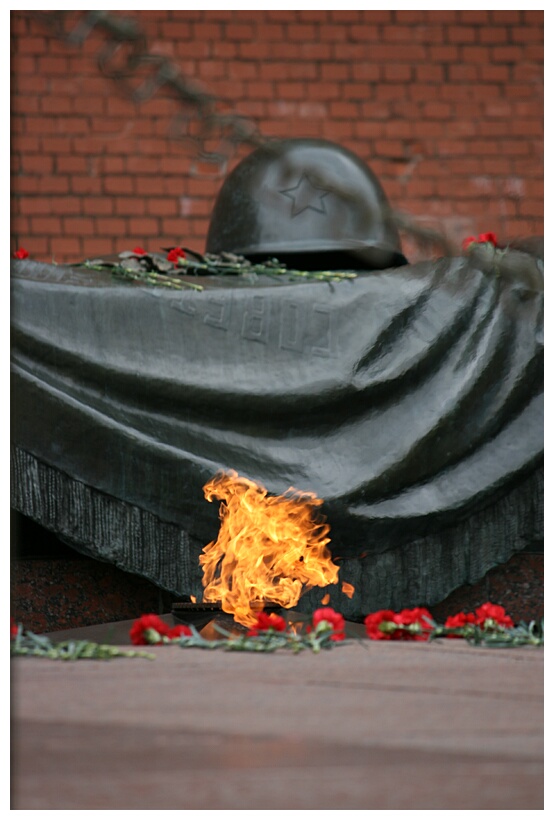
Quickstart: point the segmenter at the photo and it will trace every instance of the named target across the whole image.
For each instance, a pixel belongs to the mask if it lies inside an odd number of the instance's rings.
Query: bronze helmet
[[[399,234],[391,217],[387,198],[376,176],[354,153],[329,141],[305,138],[270,141],[242,160],[224,181],[215,204],[207,236],[206,253],[232,252],[256,261],[276,257],[293,267],[316,270],[331,267],[337,268],[380,269],[408,264],[401,250]]]

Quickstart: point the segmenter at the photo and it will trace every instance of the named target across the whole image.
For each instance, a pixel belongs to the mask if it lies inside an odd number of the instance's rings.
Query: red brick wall
[[[444,230],[455,242],[471,233],[493,230],[504,240],[543,232],[543,11],[273,11],[126,11],[113,14],[134,19],[146,34],[150,51],[170,57],[189,78],[238,113],[254,120],[263,136],[317,136],[338,142],[357,152],[377,172],[393,205],[426,225]],[[209,216],[222,180],[199,177],[192,172],[190,152],[167,134],[178,104],[162,92],[140,106],[124,99],[114,81],[101,75],[95,62],[106,36],[95,29],[82,48],[66,45],[28,12],[12,10],[12,116],[13,194],[12,247],[25,246],[33,258],[66,262],[141,246],[153,249],[181,244],[203,251]]]

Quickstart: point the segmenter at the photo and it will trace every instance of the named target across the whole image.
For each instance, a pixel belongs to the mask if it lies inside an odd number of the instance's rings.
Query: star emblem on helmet
[[[294,187],[279,191],[284,196],[292,200],[291,217],[295,217],[306,209],[309,209],[322,214],[326,214],[324,198],[331,192],[323,188],[313,185],[305,174],[302,174],[298,182]]]

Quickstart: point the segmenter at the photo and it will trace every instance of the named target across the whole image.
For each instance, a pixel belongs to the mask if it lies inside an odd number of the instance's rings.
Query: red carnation
[[[29,253],[26,249],[22,248],[19,248],[14,252],[13,257],[19,259],[24,259],[29,257]]]
[[[341,641],[345,639],[344,627],[345,623],[344,617],[339,613],[329,607],[325,607],[318,609],[313,613],[312,620],[313,627],[317,629],[318,625],[325,622],[331,626],[333,630],[333,634],[329,638],[334,641]]]
[[[411,609],[405,609],[397,613],[390,610],[382,610],[369,614],[364,621],[367,636],[371,639],[378,640],[413,640],[424,641],[428,640],[432,617],[429,611],[424,608],[419,607]],[[403,629],[397,627],[412,627],[412,629]]]
[[[447,617],[444,626],[449,629],[462,629],[467,625],[474,625],[476,622],[476,618],[474,613],[468,613],[460,612]],[[461,638],[463,635],[450,634],[445,637],[452,638]]]
[[[145,614],[135,621],[132,626],[129,633],[132,643],[136,645],[159,644],[163,642],[161,638],[169,636],[170,627],[156,614]]]
[[[481,243],[490,243],[496,247],[497,245],[497,237],[495,233],[491,232],[486,232],[488,233],[483,233],[479,234],[478,241]]]
[[[140,255],[144,255],[148,252],[141,247],[135,247],[132,251],[133,254]]]
[[[462,248],[465,252],[466,249],[467,251],[470,246],[478,241],[475,236],[470,236],[465,238],[462,242]]]
[[[177,247],[172,249],[168,252],[167,259],[169,261],[174,262],[175,266],[178,266],[178,260],[181,258],[185,259],[186,257],[185,251],[181,247]]]
[[[274,613],[267,613],[263,611],[258,614],[256,624],[248,631],[247,635],[251,637],[259,635],[262,632],[266,632],[270,630],[278,632],[284,632],[286,629],[286,622],[284,618]]]
[[[380,628],[382,624],[392,624],[395,614],[392,610],[380,610],[367,615],[364,621],[368,638],[375,640],[390,640],[392,636],[390,631],[388,629],[385,631]]]
[[[481,627],[486,627],[488,622],[493,622],[498,625],[510,628],[514,626],[514,623],[510,616],[506,615],[504,607],[487,602],[480,607],[475,611],[476,623]]]
[[[184,624],[179,624],[169,629],[167,636],[171,639],[177,639],[183,636],[187,637],[192,636],[192,632],[189,626]]]
[[[487,232],[485,233],[481,233],[478,237],[472,236],[466,237],[462,242],[462,248],[464,251],[469,249],[472,244],[479,243],[489,243],[496,247],[497,245],[497,237],[495,233],[491,232]]]
[[[392,636],[397,639],[407,639],[423,641],[428,640],[431,627],[432,618],[431,613],[426,609],[421,607],[417,607],[412,609],[405,609],[393,617],[394,622],[406,626],[420,626],[422,631],[417,630],[411,631],[402,630],[399,635]]]

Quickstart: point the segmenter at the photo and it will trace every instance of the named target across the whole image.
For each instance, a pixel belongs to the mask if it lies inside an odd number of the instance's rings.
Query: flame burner
[[[248,628],[235,621],[232,614],[224,612],[220,602],[192,603],[174,602],[172,606],[172,614],[176,623],[191,625],[200,631],[209,626],[213,628],[209,631],[215,631],[215,624],[219,625],[226,630],[231,632],[246,632]],[[263,611],[269,613],[273,612],[279,614],[282,608],[275,604],[264,604]]]

